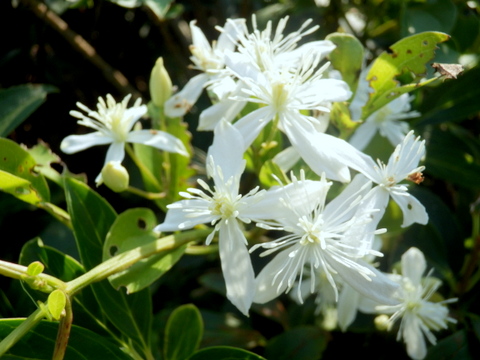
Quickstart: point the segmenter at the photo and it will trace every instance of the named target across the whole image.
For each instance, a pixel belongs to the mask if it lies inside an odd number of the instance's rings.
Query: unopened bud
[[[156,62],[151,72],[150,80],[149,84],[150,92],[151,99],[154,104],[159,107],[163,107],[165,101],[171,97],[172,93],[172,83],[168,73],[164,66],[163,58],[159,57]]]
[[[389,316],[385,315],[386,314],[382,314],[375,317],[374,322],[376,329],[377,329],[381,331],[388,331],[391,325],[391,324]]]
[[[127,189],[129,184],[129,176],[128,172],[124,166],[122,166],[120,162],[116,161],[111,161],[106,164],[102,170],[102,176],[104,184],[108,187],[115,192],[121,192]]]

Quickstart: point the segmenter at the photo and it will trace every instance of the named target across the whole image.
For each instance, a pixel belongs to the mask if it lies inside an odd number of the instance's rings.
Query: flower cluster
[[[427,210],[410,192],[406,181],[421,184],[424,167],[419,164],[425,156],[425,142],[408,130],[408,125],[397,121],[419,115],[410,111],[410,96],[402,95],[366,119],[358,118],[369,91],[368,86],[359,86],[354,95],[345,81],[329,76],[332,66],[326,59],[336,46],[330,41],[312,41],[299,46],[299,42],[318,28],[307,21],[297,30],[284,35],[288,18],[282,19],[274,31],[270,21],[264,30],[259,30],[253,16],[253,30],[249,32],[245,19],[229,20],[221,27],[219,39],[211,45],[194,21],[190,23],[193,44],[190,48],[193,68],[202,71],[165,102],[164,111],[171,118],[184,116],[195,103],[203,90],[207,90],[214,104],[200,113],[198,131],[214,131],[214,139],[206,158],[206,180],[198,179],[199,188],[189,188],[179,194],[185,199],[170,204],[164,221],[154,229],[160,233],[191,229],[201,224],[210,224],[213,228],[206,240],[206,246],[218,240],[220,261],[226,286],[226,296],[243,314],[248,315],[253,303],[263,304],[287,292],[300,304],[308,295],[315,294],[320,312],[325,313],[334,308],[337,326],[344,330],[354,321],[357,310],[392,314],[389,324],[402,317],[399,333],[406,343],[411,358],[423,358],[425,354],[424,334],[432,344],[435,339],[431,331],[443,328],[451,321],[445,303],[433,303],[428,300],[439,286],[422,286],[421,276],[425,269],[425,259],[419,250],[409,250],[402,258],[403,275],[386,274],[374,265],[375,258],[384,256],[376,238],[388,230],[378,227],[391,199],[398,205],[403,215],[402,227],[428,223]],[[127,109],[128,96],[120,105],[107,95],[107,102],[100,98],[97,112],[77,104],[86,114],[75,111],[70,112],[81,124],[96,129],[95,133],[67,137],[62,144],[63,152],[72,153],[94,145],[110,144],[105,163],[123,161],[125,142],[138,142],[171,152],[188,155],[181,141],[162,131],[133,130],[133,125],[148,109],[139,103]],[[263,189],[258,186],[246,189],[242,179],[247,165],[245,154],[265,131],[270,139],[280,135],[291,146],[277,150],[272,160],[281,170],[302,169],[278,180],[278,185]],[[328,116],[335,102],[349,102],[352,120],[363,121],[348,142],[327,132]],[[396,146],[387,163],[374,159],[362,151],[377,130]],[[252,256],[269,257],[270,261],[256,275],[252,264]],[[245,236],[249,229],[256,229],[265,235],[261,241]],[[103,181],[100,174],[95,181]]]

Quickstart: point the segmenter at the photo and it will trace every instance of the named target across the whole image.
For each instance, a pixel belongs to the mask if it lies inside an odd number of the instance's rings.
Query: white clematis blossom
[[[182,142],[174,136],[162,131],[154,130],[132,130],[134,125],[141,117],[147,113],[147,107],[141,104],[141,99],[137,99],[132,107],[127,107],[131,95],[127,95],[121,103],[117,103],[109,93],[105,100],[99,97],[96,111],[90,109],[81,103],[77,103],[78,107],[86,113],[74,110],[69,114],[79,119],[78,124],[97,130],[94,132],[82,135],[71,135],[66,137],[61,143],[60,147],[63,152],[69,154],[75,153],[97,145],[110,145],[105,160],[105,165],[111,162],[118,163],[123,161],[125,154],[125,143],[138,143],[154,147],[165,151],[177,153],[185,156],[189,156]],[[97,186],[103,182],[101,172],[95,179]]]
[[[245,19],[228,20],[223,28],[218,40],[210,44],[201,29],[195,25],[196,21],[191,21],[190,26],[193,44],[189,47],[192,54],[190,59],[193,63],[193,68],[202,72],[191,78],[181,91],[175,94],[165,102],[165,112],[167,116],[174,117],[184,116],[196,102],[205,87],[209,88],[220,99],[224,98],[236,88],[236,82],[225,72],[224,53],[229,50],[233,51],[236,45],[235,37],[237,32],[236,28],[244,26]]]
[[[244,195],[239,194],[240,179],[245,167],[245,161],[243,157],[243,139],[235,128],[228,122],[222,121],[217,126],[214,133],[214,141],[208,151],[207,164],[207,175],[213,179],[214,184],[213,189],[202,180],[198,180],[203,190],[192,188],[180,194],[187,199],[169,205],[165,221],[156,227],[156,231],[170,231],[190,229],[196,225],[204,223],[210,223],[216,227],[206,239],[207,246],[212,240],[214,236],[218,231],[220,259],[227,290],[227,297],[243,314],[247,315],[253,299],[255,289],[254,282],[254,274],[247,246],[247,241],[242,231],[241,222],[248,223],[254,221],[267,220],[271,217],[271,210],[279,200],[275,191],[268,196],[266,190],[258,191],[258,187]]]
[[[428,224],[428,215],[423,205],[414,197],[408,191],[408,187],[404,184],[399,184],[404,180],[409,180],[418,184],[423,181],[422,171],[426,168],[423,166],[418,166],[419,162],[425,155],[425,140],[421,141],[419,137],[415,137],[413,131],[410,131],[396,148],[390,157],[386,165],[379,160],[375,163],[370,157],[364,157],[365,162],[355,168],[378,185],[373,188],[368,196],[370,200],[374,202],[373,207],[382,210],[374,216],[380,217],[382,216],[391,196],[401,209],[403,214],[403,220],[402,227],[410,226],[413,223]]]
[[[427,353],[425,338],[432,344],[436,344],[436,339],[432,332],[447,328],[448,321],[455,324],[456,320],[448,316],[448,309],[446,303],[456,302],[455,298],[439,302],[428,301],[441,285],[440,280],[430,277],[422,278],[426,270],[426,263],[424,255],[419,249],[412,247],[402,255],[401,261],[402,275],[396,274],[390,274],[390,278],[401,286],[397,296],[401,303],[394,305],[381,305],[370,302],[363,304],[361,308],[362,312],[370,313],[389,314],[388,326],[389,330],[397,320],[401,319],[397,340],[403,339],[406,344],[408,355],[413,359],[423,359]]]
[[[408,119],[420,116],[420,113],[416,111],[410,111],[411,107],[410,103],[414,97],[404,94],[389,103],[373,113],[357,128],[351,138],[349,139],[349,143],[356,147],[357,149],[362,150],[369,144],[371,140],[378,131],[381,136],[387,138],[393,146],[397,146],[403,139],[409,131],[409,124],[400,120]]]
[[[298,280],[301,284],[306,268],[310,273],[310,293],[315,291],[315,273],[320,268],[338,300],[338,291],[334,276],[339,276],[344,282],[349,284],[363,295],[392,303],[396,303],[392,296],[398,287],[373,267],[360,259],[367,254],[379,256],[383,254],[373,250],[370,243],[373,238],[372,230],[367,224],[372,220],[370,214],[376,211],[362,206],[362,198],[368,191],[372,184],[359,174],[346,188],[342,193],[329,203],[325,205],[326,196],[331,184],[324,177],[316,183],[316,194],[310,189],[303,187],[303,199],[309,199],[308,203],[289,197],[287,191],[282,199],[281,205],[271,211],[280,228],[289,233],[277,240],[252,246],[251,252],[260,247],[266,249],[261,256],[279,252],[261,271],[256,279],[256,293],[253,302],[262,303],[270,301],[282,293],[290,291]],[[299,181],[293,177],[293,183],[285,187],[294,187],[297,194],[301,193],[304,182],[303,178]],[[301,287],[297,287],[298,302],[304,302]],[[373,233],[382,233],[382,229]],[[262,227],[273,228],[267,225]]]

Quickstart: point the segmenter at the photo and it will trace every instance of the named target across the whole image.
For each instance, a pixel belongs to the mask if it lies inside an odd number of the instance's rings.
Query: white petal
[[[219,229],[219,250],[222,269],[227,291],[227,297],[244,315],[248,316],[248,312],[253,300],[255,288],[254,274],[249,253],[245,244],[246,240],[240,228],[236,219],[232,218],[224,222]]]
[[[333,261],[328,257],[330,266],[335,269],[345,282],[349,284],[353,288],[362,295],[384,305],[395,305],[399,303],[397,299],[397,292],[400,288],[398,284],[389,279],[386,275],[382,273],[369,264],[361,260],[358,261],[358,264],[366,268],[376,275],[371,277],[370,281],[360,274],[358,270],[345,266],[342,262]]]
[[[221,168],[225,181],[227,181],[231,176],[240,176],[244,169],[243,152],[245,146],[241,135],[236,128],[226,121],[222,119],[216,127],[214,133],[214,138],[213,143],[208,150],[208,157],[213,157],[214,165]],[[213,173],[208,175],[213,176]]]
[[[134,125],[141,117],[147,113],[148,109],[146,105],[142,105],[140,106],[136,106],[126,109],[123,115],[123,118],[129,120],[129,123],[124,127],[129,131],[132,129]]]
[[[425,258],[423,253],[417,248],[412,247],[404,253],[401,258],[402,268],[402,276],[409,278],[412,283],[416,286],[420,286],[421,284],[422,277],[426,270],[427,266]]]
[[[193,46],[203,49],[207,51],[211,51],[211,47],[209,42],[202,31],[197,25],[196,27],[196,21],[194,20],[189,23],[192,37],[192,42]]]
[[[427,353],[427,350],[424,336],[421,330],[420,325],[421,320],[416,316],[412,314],[408,314],[408,316],[406,316],[402,319],[403,325],[402,323],[403,329],[402,334],[407,347],[407,352],[409,356],[413,359],[424,359]]]
[[[372,139],[377,131],[377,126],[372,122],[365,122],[359,126],[355,131],[348,141],[350,144],[359,150],[365,149]]]
[[[315,95],[319,103],[329,102],[333,102],[346,101],[351,97],[352,93],[347,83],[341,80],[333,79],[321,79],[311,84],[311,86],[305,93],[306,96]]]
[[[345,332],[348,326],[352,324],[356,317],[358,306],[360,299],[361,295],[350,286],[345,284],[340,292],[339,297],[337,308],[337,316],[338,324],[341,330]]]
[[[188,153],[185,148],[183,144],[179,139],[172,135],[168,133],[162,131],[156,130],[137,130],[129,133],[127,137],[127,142],[138,143],[154,147],[158,149],[170,152],[178,153],[185,156],[188,156]]]
[[[253,302],[262,304],[274,299],[286,290],[288,283],[287,281],[283,281],[282,285],[278,287],[279,282],[283,274],[277,277],[274,282],[274,277],[282,270],[287,262],[291,250],[288,249],[279,253],[264,267],[255,279],[255,285],[256,291]]]
[[[199,119],[199,124],[197,128],[200,131],[213,130],[220,120],[223,118],[230,123],[240,112],[245,106],[246,102],[242,101],[238,101],[229,99],[225,99],[207,108],[201,112]]]
[[[93,146],[99,145],[103,145],[112,143],[113,139],[100,132],[95,132],[82,135],[72,135],[65,137],[61,143],[60,147],[63,152],[67,154],[72,154],[84,150]]]
[[[210,213],[209,206],[209,202],[199,199],[194,199],[192,200],[182,200],[174,203],[174,207],[168,209],[164,222],[155,227],[154,231],[167,232],[188,229],[200,224],[209,223],[215,219]],[[185,211],[186,208],[192,211]]]
[[[301,158],[300,154],[298,152],[294,147],[290,146],[279,152],[276,156],[275,154],[274,158],[271,160],[278,165],[282,171],[286,172],[290,170]]]
[[[326,134],[315,132],[314,128],[309,124],[303,124],[301,122],[291,126],[284,126],[284,130],[290,141],[306,163],[310,166],[313,171],[320,175],[324,172],[329,179],[345,182],[350,182],[350,171],[340,155],[348,155],[342,152],[343,140],[334,137]]]
[[[245,147],[241,150],[245,152],[262,130],[274,116],[274,114],[270,106],[266,106],[256,110],[243,117],[234,124],[235,128],[241,133],[245,143]]]
[[[165,114],[170,117],[177,117],[184,116],[196,102],[202,92],[205,85],[209,78],[207,74],[202,73],[197,75],[190,79],[181,91],[175,94],[169,99],[165,103]]]
[[[424,225],[428,223],[429,218],[424,206],[420,203],[418,199],[407,193],[404,195],[398,195],[392,192],[391,196],[401,209],[403,214],[403,220],[402,227],[406,227],[414,223],[418,223]]]
[[[228,50],[233,51],[236,45],[235,41],[237,40],[239,31],[241,32],[245,27],[245,19],[228,19],[224,26],[223,25],[222,31],[218,38],[216,48],[223,51]]]

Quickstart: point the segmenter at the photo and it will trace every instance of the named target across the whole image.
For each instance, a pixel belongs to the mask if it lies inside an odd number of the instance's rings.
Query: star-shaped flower
[[[127,107],[131,95],[127,95],[121,103],[117,103],[109,93],[105,100],[99,97],[96,111],[90,109],[81,103],[77,103],[78,107],[86,113],[74,110],[69,114],[79,119],[78,124],[97,130],[94,132],[82,135],[71,135],[66,137],[61,143],[60,147],[63,152],[69,154],[75,153],[97,145],[110,145],[106,155],[105,164],[111,162],[115,162],[119,163],[123,161],[125,154],[125,143],[138,143],[154,147],[165,151],[177,153],[188,157],[188,153],[180,140],[173,136],[165,132],[156,130],[132,130],[135,124],[147,111],[147,107],[141,104],[141,99],[138,99],[132,107]],[[102,182],[102,176],[100,172],[95,181],[99,186]]]

